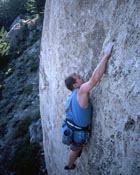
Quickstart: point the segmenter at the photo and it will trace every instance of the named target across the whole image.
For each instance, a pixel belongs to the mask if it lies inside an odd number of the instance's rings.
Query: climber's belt
[[[73,123],[71,120],[67,119],[66,118],[66,122],[69,127],[74,130],[88,130],[90,128],[88,127],[81,127]]]

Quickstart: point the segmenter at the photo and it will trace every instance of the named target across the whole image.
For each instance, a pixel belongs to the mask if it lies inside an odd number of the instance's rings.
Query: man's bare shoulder
[[[86,108],[88,106],[89,96],[89,92],[85,92],[81,90],[83,89],[79,88],[77,94],[77,100],[79,104],[82,108]]]
[[[91,85],[90,80],[86,82],[81,85],[79,89],[79,94],[83,94],[88,95],[91,89],[91,87],[90,83]]]

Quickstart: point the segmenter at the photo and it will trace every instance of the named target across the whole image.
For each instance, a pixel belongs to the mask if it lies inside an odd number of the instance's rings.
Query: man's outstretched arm
[[[81,93],[88,93],[101,79],[105,71],[108,60],[111,54],[111,53],[113,46],[113,42],[112,42],[108,44],[105,50],[104,55],[101,60],[92,74],[92,75],[88,82],[87,82],[82,85],[81,85],[80,89]]]

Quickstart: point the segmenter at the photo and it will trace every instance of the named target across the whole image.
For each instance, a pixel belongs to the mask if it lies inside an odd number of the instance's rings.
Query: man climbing
[[[70,126],[76,126],[80,128],[83,128],[83,132],[87,132],[88,131],[84,128],[88,128],[90,125],[91,124],[92,108],[89,98],[89,93],[92,89],[101,79],[105,71],[108,60],[111,54],[111,53],[113,46],[113,42],[110,42],[105,49],[104,54],[104,55],[101,60],[92,74],[91,78],[86,82],[78,75],[75,73],[71,74],[70,76],[65,79],[65,84],[67,88],[71,91],[72,91],[71,98],[70,107],[71,105],[71,114],[69,117],[66,113],[66,117],[68,120],[68,124],[70,124]],[[76,165],[74,164],[77,158],[81,156],[80,155],[82,151],[82,149],[85,143],[83,142],[80,143],[76,141],[76,138],[73,143],[70,146],[71,151],[70,152],[69,158],[68,165],[65,166],[64,169],[69,170],[75,169]],[[74,135],[75,139],[77,136]]]

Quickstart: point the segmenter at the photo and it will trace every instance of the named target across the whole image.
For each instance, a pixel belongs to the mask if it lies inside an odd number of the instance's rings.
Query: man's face
[[[80,87],[84,82],[83,78],[80,76],[76,74],[74,74],[73,77],[74,78],[76,82],[74,84],[75,89],[76,88],[80,88]]]

